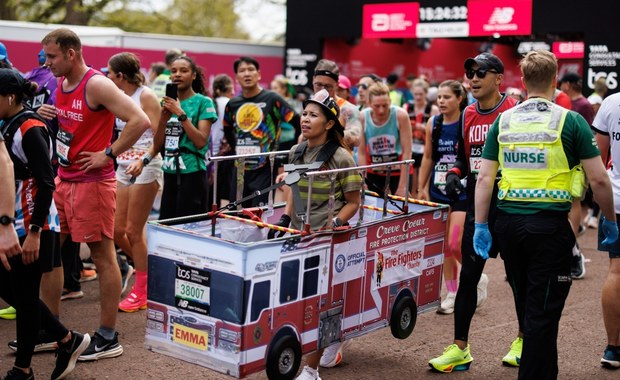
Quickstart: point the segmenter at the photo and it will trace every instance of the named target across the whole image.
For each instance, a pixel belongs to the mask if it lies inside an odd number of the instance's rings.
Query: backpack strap
[[[433,122],[432,135],[432,161],[435,162],[439,161],[438,142],[441,135],[443,124],[443,114],[435,115]]]
[[[51,141],[51,132],[47,123],[36,113],[30,110],[24,110],[16,115],[3,125],[1,131],[7,147],[10,156],[13,162],[14,168],[15,178],[18,179],[24,180],[32,177],[32,173],[28,165],[28,163],[22,162],[22,160],[13,154],[12,147],[14,136],[18,129],[29,119],[34,119],[42,123],[42,127],[46,128]]]

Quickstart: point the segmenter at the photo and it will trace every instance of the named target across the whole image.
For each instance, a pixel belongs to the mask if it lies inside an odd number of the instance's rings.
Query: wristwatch
[[[334,228],[343,226],[343,223],[341,219],[337,217],[333,218],[332,224]]]
[[[189,117],[185,114],[181,114],[183,115],[179,115],[177,118],[178,121],[183,122],[187,120],[188,118]]]
[[[0,224],[3,225],[9,225],[14,223],[15,219],[7,215],[4,215],[0,216]]]
[[[37,225],[33,224],[30,224],[29,226],[29,230],[35,233],[39,233],[41,231],[41,227]]]
[[[143,165],[146,166],[151,162],[152,158],[150,154],[148,153],[146,153],[142,158]]]
[[[113,147],[109,146],[105,149],[105,155],[114,160],[116,159],[116,157],[112,152],[112,148]]]

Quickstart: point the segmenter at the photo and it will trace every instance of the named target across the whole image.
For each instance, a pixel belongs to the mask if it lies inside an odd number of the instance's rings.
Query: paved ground
[[[453,332],[453,316],[444,316],[433,313],[420,315],[412,335],[403,341],[392,338],[388,328],[356,340],[346,353],[344,363],[337,368],[320,370],[323,380],[384,379],[508,379],[517,377],[517,369],[501,366],[501,360],[518,330],[508,285],[504,280],[502,260],[490,260],[485,271],[490,277],[488,302],[478,310],[473,322],[470,337],[474,362],[469,371],[450,374],[438,374],[430,371],[426,361],[440,354],[445,346],[451,343]],[[559,344],[560,379],[619,379],[620,372],[601,369],[599,361],[606,342],[600,307],[600,290],[607,272],[608,260],[606,253],[595,251],[595,230],[590,230],[579,240],[588,261],[586,279],[574,282],[561,321]],[[145,312],[119,315],[118,327],[125,352],[121,357],[93,363],[79,363],[69,379],[96,379],[231,379],[226,376],[198,366],[148,351],[143,348],[145,320]],[[66,325],[79,331],[92,331],[98,326],[98,282],[84,283],[84,299],[63,302],[62,318]],[[54,354],[36,354],[33,365],[38,379],[49,378],[54,362]],[[3,373],[12,365],[13,355],[3,342],[0,346],[0,369]],[[14,338],[14,322],[0,320],[0,343]],[[267,379],[263,372],[249,377],[252,379]]]

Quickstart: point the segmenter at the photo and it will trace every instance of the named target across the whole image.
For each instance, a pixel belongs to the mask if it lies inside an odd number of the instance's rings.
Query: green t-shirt
[[[561,136],[562,143],[570,168],[572,168],[580,163],[580,160],[592,158],[600,155],[600,152],[596,144],[595,139],[589,125],[581,115],[573,111],[569,111],[566,116]],[[567,212],[571,207],[571,202],[538,202],[516,201],[498,200],[498,209],[513,214],[533,214],[543,210]],[[486,142],[483,149],[482,158],[494,161],[499,161],[499,145],[498,138],[500,117],[498,117],[488,131]]]
[[[206,164],[205,157],[210,141],[203,147],[199,149],[195,146],[184,131],[182,123],[178,121],[177,115],[173,115],[166,124],[165,137],[165,149],[164,162],[162,168],[165,173],[176,173],[177,168],[176,163],[177,159],[174,155],[178,154],[178,161],[181,174],[191,173],[206,170]],[[210,98],[200,94],[197,94],[180,102],[182,108],[196,129],[200,120],[210,120],[213,124],[217,119],[217,113],[213,102]]]

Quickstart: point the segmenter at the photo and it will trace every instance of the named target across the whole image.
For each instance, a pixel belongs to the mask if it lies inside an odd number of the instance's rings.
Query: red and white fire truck
[[[404,339],[410,335],[415,325],[417,314],[437,307],[440,299],[445,230],[448,206],[414,200],[398,201],[365,196],[360,214],[350,222],[350,227],[290,235],[270,240],[265,239],[268,224],[278,220],[283,210],[282,205],[277,206],[270,217],[260,222],[239,217],[240,211],[219,212],[217,219],[209,214],[148,223],[148,261],[149,269],[147,324],[145,344],[148,349],[207,367],[240,378],[265,369],[270,379],[293,379],[298,370],[302,355],[389,326],[394,337]],[[319,172],[308,172],[309,177]]]

